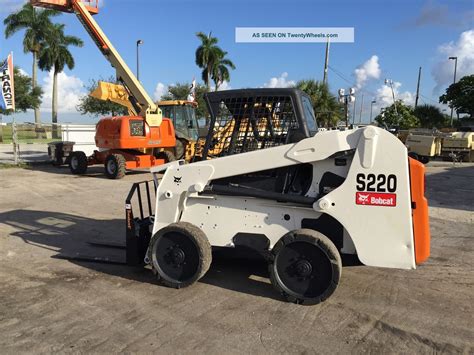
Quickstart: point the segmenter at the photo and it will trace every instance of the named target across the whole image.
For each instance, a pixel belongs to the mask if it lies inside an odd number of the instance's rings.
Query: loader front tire
[[[158,231],[152,239],[150,243],[150,253],[149,257],[160,281],[166,286],[174,288],[183,288],[191,285],[200,279],[209,269],[212,259],[212,251],[211,246],[206,236],[202,230],[193,224],[186,222],[178,222],[169,225]]]
[[[72,173],[78,175],[85,174],[87,170],[88,165],[88,161],[87,157],[85,153],[81,151],[73,151],[70,157],[69,166]]]
[[[269,265],[270,278],[273,285],[286,301],[300,304],[311,305],[319,303],[325,300],[336,290],[341,276],[342,264],[340,255],[336,247],[329,238],[316,231],[308,229],[299,229],[286,234],[276,243],[272,251],[273,259]]]
[[[106,176],[110,179],[120,179],[124,177],[126,173],[126,160],[124,156],[120,154],[111,154],[107,156],[105,161],[104,166]]]

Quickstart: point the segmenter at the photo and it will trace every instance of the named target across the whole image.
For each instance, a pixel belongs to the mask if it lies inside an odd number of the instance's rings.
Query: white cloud
[[[432,69],[431,73],[436,83],[433,94],[438,95],[440,94],[443,88],[448,86],[453,82],[454,68],[454,61],[447,58],[450,57],[458,57],[457,68],[457,80],[466,75],[473,74],[474,72],[474,28],[468,31],[462,32],[457,42],[452,42],[446,43],[438,47],[439,60]]]
[[[392,93],[392,88],[388,85],[383,85],[377,89],[376,94],[375,100],[376,102],[373,107],[374,111],[374,117],[377,115],[381,108],[390,106],[394,104]],[[415,95],[408,91],[401,92],[400,89],[402,85],[400,82],[393,82],[393,89],[395,96],[395,100],[402,100],[405,105],[414,105],[415,99]]]
[[[268,82],[263,85],[263,87],[268,88],[283,88],[295,86],[296,82],[292,80],[288,80],[288,74],[287,72],[283,72],[279,77],[272,77]]]
[[[225,81],[219,86],[218,91],[230,90],[232,89],[230,84],[228,83],[230,82]]]
[[[80,98],[86,94],[83,82],[78,78],[74,76],[68,76],[66,73],[62,72],[58,74],[57,82],[58,84],[58,113],[68,113],[77,112],[76,107],[78,105]],[[43,111],[51,112],[52,106],[53,73],[51,70],[46,78],[43,79],[43,93],[41,109]]]
[[[356,87],[359,89],[364,86],[367,81],[371,79],[380,79],[381,71],[379,63],[379,59],[377,55],[374,55],[364,63],[354,70],[354,75],[356,79]]]
[[[18,68],[20,74],[25,76],[29,76],[29,75],[26,71],[21,68]]]
[[[168,92],[168,87],[164,84],[160,82],[159,82],[156,87],[154,93],[154,99],[155,101],[159,101],[163,95],[167,94]]]

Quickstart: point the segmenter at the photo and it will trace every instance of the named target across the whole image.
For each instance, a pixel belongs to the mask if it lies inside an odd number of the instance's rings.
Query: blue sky
[[[301,44],[250,44],[234,43],[235,27],[355,27],[355,43],[331,44],[329,82],[331,90],[336,93],[338,88],[358,87],[357,118],[360,112],[361,94],[364,94],[362,121],[369,120],[370,100],[377,99],[374,112],[391,103],[391,92],[383,83],[385,77],[395,81],[397,97],[409,103],[413,102],[419,65],[423,67],[421,87],[421,103],[436,103],[439,95],[452,81],[453,63],[446,59],[451,55],[458,55],[458,76],[474,73],[474,2],[469,0],[433,1],[387,0],[332,1],[208,0],[194,1],[107,0],[96,19],[130,66],[135,70],[135,44],[137,39],[145,40],[141,50],[141,80],[152,97],[159,83],[161,88],[176,82],[191,81],[194,75],[200,80],[200,69],[194,64],[194,52],[199,43],[195,35],[196,31],[211,32],[219,39],[219,44],[238,67],[231,74],[230,88],[275,85],[285,86],[303,78],[322,80],[325,47],[323,43]],[[68,13],[55,18],[57,22],[66,23],[66,32],[84,38],[85,47],[71,49],[76,59],[76,66],[72,71],[66,70],[60,79],[62,101],[59,119],[63,122],[91,122],[91,118],[81,117],[73,112],[78,97],[86,92],[83,85],[93,78],[108,77],[115,72],[102,56],[75,17]],[[22,53],[22,33],[7,39],[0,35],[0,57],[4,57],[10,51],[14,51],[16,64],[31,74],[31,55]],[[19,0],[0,0],[0,21],[4,18],[25,1]],[[51,87],[49,73],[41,73],[39,82],[45,90]],[[50,122],[49,103],[43,105],[43,122]],[[18,119],[33,121],[33,113],[17,114]],[[50,92],[45,94],[45,101],[49,101]]]

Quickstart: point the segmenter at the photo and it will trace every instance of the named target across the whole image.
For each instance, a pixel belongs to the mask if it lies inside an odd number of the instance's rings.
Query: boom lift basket
[[[71,2],[75,0],[32,0],[29,2],[34,6],[40,7],[47,8],[63,12],[74,12]],[[99,0],[82,0],[87,10],[92,14],[98,14],[99,10],[98,6]]]

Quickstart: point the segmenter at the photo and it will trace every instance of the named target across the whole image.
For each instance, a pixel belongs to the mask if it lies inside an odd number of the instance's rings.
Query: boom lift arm
[[[162,114],[160,108],[156,105],[133,73],[97,23],[91,15],[98,12],[97,7],[98,0],[95,1],[96,6],[87,6],[80,0],[30,0],[33,6],[49,8],[64,12],[74,12],[101,52],[116,70],[116,77],[123,83],[127,90],[135,110],[151,126],[160,126],[162,119]]]

